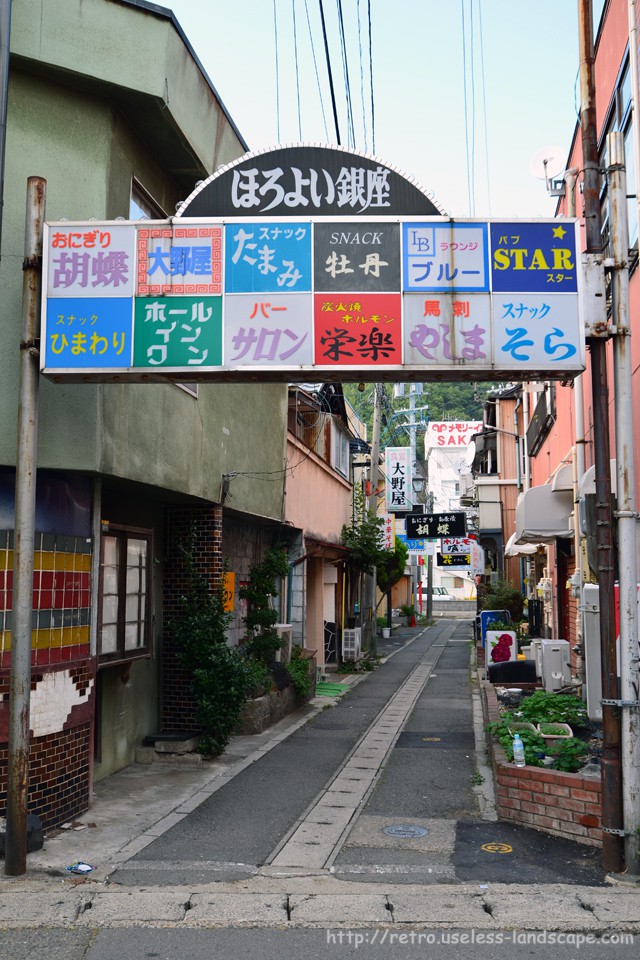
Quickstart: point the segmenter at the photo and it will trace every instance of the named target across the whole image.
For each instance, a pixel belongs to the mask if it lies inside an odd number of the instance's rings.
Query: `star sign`
[[[563,239],[567,232],[562,226],[558,226],[552,230],[552,234],[554,238]]]

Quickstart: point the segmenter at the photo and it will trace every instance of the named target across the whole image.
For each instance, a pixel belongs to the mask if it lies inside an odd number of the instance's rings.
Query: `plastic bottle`
[[[513,739],[513,761],[516,767],[524,767],[526,763],[525,758],[524,745],[521,740],[520,735],[516,733]]]

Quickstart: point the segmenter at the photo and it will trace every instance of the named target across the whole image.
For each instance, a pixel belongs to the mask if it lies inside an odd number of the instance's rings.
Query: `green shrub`
[[[508,610],[514,623],[522,621],[524,602],[524,598],[520,590],[507,581],[498,581],[490,585],[487,592],[482,599],[482,609],[487,610]]]
[[[303,698],[307,698],[310,692],[312,680],[310,670],[310,661],[301,655],[300,647],[294,647],[292,651],[290,663],[287,666],[293,684],[298,694]]]
[[[513,735],[516,731],[513,725],[519,719],[510,712],[506,712],[501,715],[500,719],[487,725],[487,730],[498,739],[504,751],[508,761],[513,761]],[[542,766],[545,753],[545,740],[534,730],[521,729],[517,730],[524,747],[526,764],[533,766]]]
[[[286,552],[283,546],[277,544],[267,552],[262,562],[250,568],[248,585],[239,589],[239,596],[249,602],[245,622],[247,631],[246,646],[249,656],[267,665],[273,661],[276,653],[281,646],[281,640],[275,628],[278,618],[278,613],[271,605],[271,598],[278,595],[276,580],[287,576],[289,570]]]
[[[587,718],[586,709],[583,701],[572,694],[560,694],[537,690],[529,697],[524,698],[518,709],[519,718],[534,723],[567,723],[573,727],[579,727],[584,725]]]
[[[553,765],[554,769],[566,772],[577,772],[584,764],[586,756],[589,754],[589,746],[583,741],[576,738],[562,738],[555,741],[552,746],[547,746],[547,755],[554,757],[554,761]]]
[[[250,664],[239,650],[220,643],[212,645],[202,665],[196,668],[193,673],[193,687],[196,704],[196,717],[203,730],[199,748],[202,753],[208,756],[216,756],[222,753],[228,744],[232,732],[238,722],[241,710],[246,698],[246,692],[251,680]]]

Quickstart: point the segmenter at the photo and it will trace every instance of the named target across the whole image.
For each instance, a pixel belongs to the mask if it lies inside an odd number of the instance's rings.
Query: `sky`
[[[339,0],[323,0],[341,144],[371,154],[419,182],[448,214],[458,217],[553,217],[556,207],[542,180],[531,173],[533,157],[556,154],[563,169],[577,122],[578,56],[577,0],[355,0],[341,0],[353,123],[349,125],[338,21]],[[159,0],[163,6],[172,9],[224,105],[251,150],[298,142],[337,143],[318,0]],[[369,59],[368,8],[371,12],[371,64]]]

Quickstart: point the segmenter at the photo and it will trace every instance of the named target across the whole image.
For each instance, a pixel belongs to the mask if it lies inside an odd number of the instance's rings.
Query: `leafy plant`
[[[278,618],[278,613],[271,605],[271,598],[278,595],[276,579],[288,576],[288,564],[286,552],[282,545],[275,545],[266,553],[262,562],[250,568],[248,585],[239,589],[239,596],[249,602],[245,623],[247,631],[246,645],[249,656],[266,665],[272,662],[276,652],[281,646],[281,641],[275,628]]]
[[[499,719],[488,724],[487,730],[498,739],[505,752],[508,761],[513,761],[513,736],[514,732],[513,723],[517,721],[512,712],[506,711]],[[526,764],[533,766],[542,766],[545,752],[545,741],[536,730],[520,729],[518,731],[524,747]]]
[[[357,487],[354,493],[354,515],[349,526],[343,526],[342,533],[342,541],[347,550],[346,563],[354,572],[371,574],[384,557],[385,551],[383,547],[383,530],[384,520],[375,516],[375,512],[367,510],[364,495]]]
[[[562,737],[568,737],[566,728],[560,724],[547,722],[545,723],[539,723],[539,733],[549,736]]]
[[[555,741],[553,745],[547,748],[547,755],[554,757],[553,768],[565,772],[577,772],[584,764],[585,758],[589,752],[589,746],[583,741],[576,738],[562,738]]]
[[[416,615],[416,611],[415,607],[411,604],[400,605],[400,610],[403,616],[410,619]]]
[[[536,723],[567,723],[573,726],[579,727],[585,724],[587,718],[586,709],[583,701],[570,694],[560,694],[537,690],[531,696],[524,699],[520,705],[518,712],[521,719]]]
[[[290,662],[287,666],[293,684],[298,694],[303,698],[308,698],[311,688],[310,661],[302,656],[300,647],[293,647]]]
[[[482,601],[482,609],[487,610],[508,610],[513,621],[519,622],[522,618],[524,603],[524,598],[520,590],[507,581],[500,580],[494,583],[488,588],[488,592],[484,594]]]
[[[381,592],[387,595],[392,587],[404,577],[408,556],[408,548],[403,541],[396,537],[393,550],[382,550],[377,563],[377,585]]]
[[[177,644],[179,663],[190,673],[191,691],[195,705],[195,717],[202,729],[199,749],[202,754],[216,756],[223,752],[238,721],[251,679],[249,664],[238,650],[227,645],[226,634],[232,615],[225,610],[225,599],[222,579],[216,589],[211,590],[204,577],[197,572],[194,559],[195,530],[192,528],[185,542],[180,545],[186,569],[186,590],[180,601],[181,612],[168,626]]]

